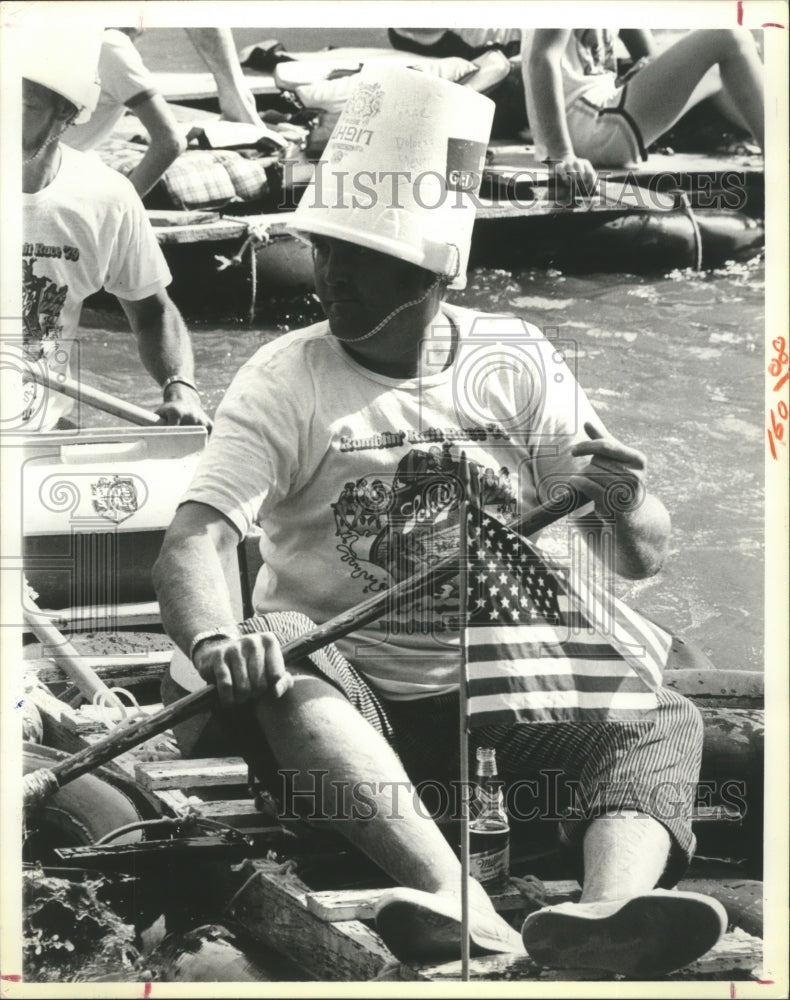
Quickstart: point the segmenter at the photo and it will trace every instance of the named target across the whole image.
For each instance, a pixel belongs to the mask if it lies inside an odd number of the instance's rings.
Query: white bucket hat
[[[298,204],[291,227],[294,231],[337,238],[392,255],[449,278],[451,288],[463,288],[475,215],[474,197],[479,189],[494,110],[494,102],[470,89],[407,67],[364,67],[334,129],[311,182]]]
[[[84,26],[79,29],[64,27],[55,28],[40,26],[33,28],[26,26],[20,30],[17,40],[20,54],[21,76],[59,94],[77,107],[79,112],[73,123],[78,124],[88,121],[96,107],[100,92],[98,67],[103,31],[99,28]]]

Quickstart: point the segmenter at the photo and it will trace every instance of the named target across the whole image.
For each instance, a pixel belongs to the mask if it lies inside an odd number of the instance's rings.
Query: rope
[[[678,191],[680,204],[683,209],[684,213],[688,218],[691,224],[695,242],[694,261],[694,270],[698,272],[702,271],[702,237],[698,222],[695,216],[687,193],[683,191]]]
[[[26,807],[37,806],[45,799],[56,792],[60,786],[54,774],[51,770],[44,768],[25,775],[23,779],[23,802]]]
[[[100,720],[108,732],[117,727],[120,723],[125,722],[141,715],[139,703],[133,694],[124,688],[109,688],[102,690],[96,691],[92,699],[92,703],[98,710]],[[116,721],[110,713],[111,708],[120,711],[122,717]],[[128,706],[123,703],[121,695],[125,696],[129,702]]]
[[[293,857],[284,862],[269,869],[258,868],[248,877],[237,891],[233,895],[223,909],[223,915],[232,915],[232,906],[254,880],[266,874],[296,875],[297,869],[297,861]]]

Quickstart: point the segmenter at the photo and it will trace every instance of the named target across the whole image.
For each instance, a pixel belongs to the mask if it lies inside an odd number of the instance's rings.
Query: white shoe
[[[522,937],[528,954],[537,964],[557,968],[589,968],[627,975],[643,976],[666,973],[689,964],[714,946],[727,927],[727,913],[718,901],[697,893],[658,889],[629,899],[586,903],[564,903],[544,908],[529,915],[522,926]]]
[[[461,910],[460,895],[439,894],[406,888],[396,888],[389,891],[380,899],[375,912],[376,928],[389,949],[401,961],[424,962],[450,961],[461,957]],[[470,955],[475,956],[494,953],[523,953],[524,948],[521,937],[492,907],[483,909],[470,903]]]

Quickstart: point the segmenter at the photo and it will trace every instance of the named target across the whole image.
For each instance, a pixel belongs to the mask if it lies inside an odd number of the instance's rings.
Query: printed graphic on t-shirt
[[[516,495],[509,468],[486,467],[463,456],[457,445],[446,442],[425,448],[414,448],[401,458],[392,476],[361,477],[354,482],[346,482],[333,508],[339,544],[337,548],[343,562],[349,566],[351,577],[363,581],[365,593],[375,593],[428,568],[457,551],[459,547],[459,512],[463,497],[496,513],[500,520],[512,520],[516,511]],[[449,583],[425,592],[412,603],[407,617],[435,625],[437,621],[452,622],[458,615],[457,583]],[[407,625],[393,608],[392,614],[379,624],[389,631]]]
[[[22,298],[23,320],[23,337],[26,354],[33,360],[37,360],[43,356],[47,343],[56,343],[61,337],[63,330],[61,315],[68,293],[68,285],[59,286],[47,276],[34,274],[36,260],[26,257],[23,261],[23,293]]]
[[[23,246],[23,276],[22,299],[23,327],[23,348],[26,358],[31,362],[38,362],[45,358],[50,369],[53,364],[52,360],[62,339],[64,328],[62,316],[69,292],[69,284],[59,285],[48,276],[36,273],[38,258],[77,261],[80,255],[77,248],[65,245],[25,242]],[[22,421],[29,421],[36,407],[40,389],[31,378],[23,378],[23,404]],[[62,370],[69,354],[61,352],[65,361],[55,367]]]

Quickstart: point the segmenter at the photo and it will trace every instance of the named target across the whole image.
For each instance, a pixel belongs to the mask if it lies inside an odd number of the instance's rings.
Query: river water
[[[759,670],[763,668],[764,454],[763,406],[765,386],[764,325],[764,269],[760,260],[705,274],[678,272],[652,277],[604,274],[581,276],[535,270],[516,272],[486,269],[471,271],[466,291],[453,293],[450,301],[484,311],[517,313],[562,340],[568,359],[575,357],[577,376],[610,432],[648,454],[650,487],[665,502],[673,521],[672,550],[661,574],[647,581],[617,583],[619,596],[700,645],[718,668]],[[263,306],[252,324],[190,322],[198,376],[207,409],[213,413],[235,371],[256,349],[291,325],[303,325],[318,315],[316,304],[305,298],[290,314],[302,318],[286,322]],[[80,356],[81,377],[89,384],[153,408],[161,401],[156,387],[141,368],[133,338],[119,313],[85,311]],[[113,419],[97,412],[89,419],[98,426],[112,424]]]

